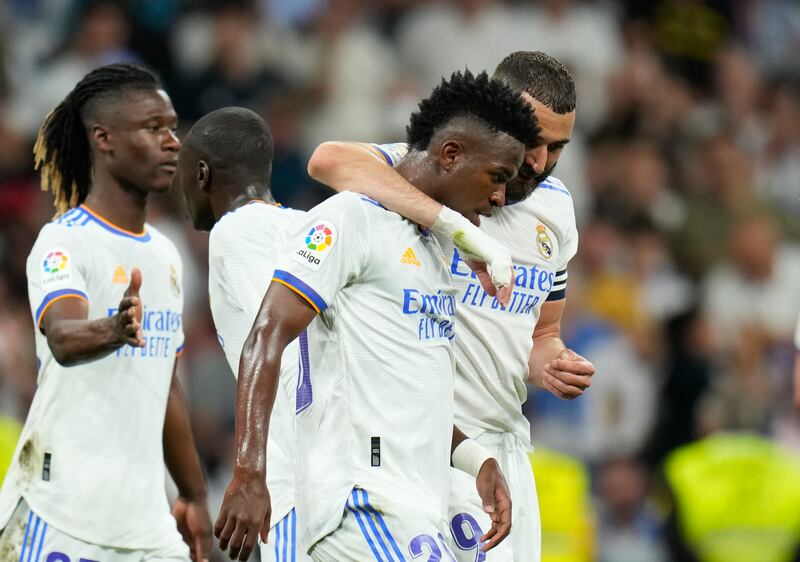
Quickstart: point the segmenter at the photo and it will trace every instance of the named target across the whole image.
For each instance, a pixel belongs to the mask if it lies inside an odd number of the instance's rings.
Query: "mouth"
[[[167,162],[160,164],[158,167],[166,171],[171,174],[175,174],[175,173],[177,169],[177,163],[175,162]]]

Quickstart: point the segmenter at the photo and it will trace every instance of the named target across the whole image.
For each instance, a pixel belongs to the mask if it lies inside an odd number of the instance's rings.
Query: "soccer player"
[[[270,191],[270,183],[273,143],[269,128],[258,115],[244,108],[229,107],[211,112],[196,122],[184,139],[173,184],[183,191],[195,229],[209,231],[209,294],[212,313],[219,337],[232,372],[237,376],[242,349],[285,244],[287,235],[306,214],[277,205]],[[294,507],[294,411],[303,405],[295,399],[298,374],[298,345],[293,341],[284,352],[278,392],[270,423],[267,484],[271,492],[273,525],[270,530],[268,543],[261,546],[261,562],[309,560],[304,552],[297,550],[297,522]]]
[[[269,495],[264,485],[264,448],[284,346],[307,329],[300,341],[301,365],[298,387],[296,503],[301,530],[300,541],[315,561],[402,560],[426,555],[436,559],[449,550],[444,542],[451,462],[475,476],[484,501],[496,504],[496,542],[508,534],[510,506],[498,464],[453,427],[453,380],[454,292],[439,242],[426,230],[356,193],[339,193],[310,211],[288,246],[288,253],[276,271],[243,351],[237,391],[236,456],[233,479],[227,490],[215,528],[221,546],[245,559],[259,532],[265,533],[270,519]],[[503,204],[505,187],[523,160],[525,144],[536,141],[537,130],[532,110],[517,93],[484,73],[476,77],[467,72],[442,83],[412,116],[408,130],[409,152],[396,169],[433,198],[474,219]]]
[[[309,164],[309,174],[336,189],[362,192],[399,213],[444,235],[449,271],[458,290],[457,313],[455,408],[456,424],[498,458],[511,487],[514,526],[508,540],[487,558],[497,560],[540,560],[540,525],[535,486],[527,454],[530,450],[530,427],[520,408],[527,398],[526,383],[530,382],[564,399],[579,396],[591,383],[594,367],[590,362],[565,347],[560,337],[560,323],[566,296],[567,264],[577,251],[577,233],[571,196],[563,184],[551,174],[565,145],[569,142],[575,119],[576,98],[574,84],[565,66],[542,52],[514,52],[499,64],[493,76],[521,92],[535,110],[543,143],[529,150],[516,178],[507,186],[507,206],[481,221],[482,230],[510,248],[515,268],[516,287],[509,303],[505,308],[483,290],[456,247],[446,241],[454,229],[448,225],[453,212],[414,188],[402,175],[384,164],[396,164],[407,148],[402,145],[364,145],[353,143],[326,143],[317,149]],[[453,480],[450,520],[454,550],[461,560],[475,560],[476,539],[490,522],[476,494],[462,484],[457,472]]]
[[[57,219],[42,228],[27,261],[28,287],[39,361],[38,386],[11,467],[0,492],[0,549],[4,560],[41,561],[180,561],[205,559],[211,546],[210,521],[205,503],[206,489],[174,368],[183,347],[181,258],[173,244],[145,220],[148,194],[166,192],[174,173],[180,144],[174,133],[177,116],[157,77],[140,67],[115,63],[89,72],[48,116],[38,135],[35,152],[43,187],[54,192]],[[171,517],[163,479],[165,463],[181,494]]]

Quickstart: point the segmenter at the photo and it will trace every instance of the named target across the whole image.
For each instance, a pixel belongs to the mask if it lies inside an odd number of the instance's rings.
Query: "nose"
[[[505,195],[506,187],[504,183],[502,188],[497,190],[492,193],[489,199],[491,205],[497,207],[501,207],[505,205]]]
[[[545,168],[547,160],[547,147],[544,143],[540,145],[526,150],[525,159],[526,163],[538,174],[542,172]]]
[[[172,130],[168,130],[166,136],[164,137],[163,148],[166,150],[179,151],[181,145],[180,141],[177,136]]]

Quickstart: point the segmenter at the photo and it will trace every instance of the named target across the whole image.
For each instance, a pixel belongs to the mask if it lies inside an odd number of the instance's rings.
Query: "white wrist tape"
[[[493,455],[478,443],[471,439],[464,439],[455,449],[452,453],[451,458],[454,467],[463,471],[476,478],[485,461],[493,457]]]
[[[493,283],[499,289],[513,284],[513,275],[511,255],[507,248],[482,231],[462,215],[445,206],[444,205],[431,229],[433,233],[452,239],[460,254],[462,259],[486,263]]]
[[[470,226],[475,227],[462,215],[444,205],[431,228],[431,231],[442,236],[452,239],[457,232],[467,230]]]

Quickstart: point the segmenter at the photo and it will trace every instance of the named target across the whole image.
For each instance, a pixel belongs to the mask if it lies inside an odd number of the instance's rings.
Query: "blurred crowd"
[[[561,453],[587,490],[585,536],[596,559],[611,562],[668,560],[662,508],[656,492],[665,460],[677,448],[716,432],[749,432],[800,451],[800,420],[792,404],[793,336],[800,306],[800,9],[793,0],[533,1],[467,0],[266,0],[211,2],[184,0],[4,0],[0,10],[0,415],[23,420],[35,387],[36,366],[24,263],[39,229],[52,215],[51,196],[40,191],[32,166],[31,146],[44,117],[90,68],[115,61],[142,61],[163,76],[184,130],[206,112],[227,105],[243,105],[263,114],[275,137],[273,192],[281,203],[306,210],[331,193],[306,177],[306,159],[319,142],[332,139],[389,142],[403,140],[408,115],[442,76],[464,67],[490,70],[512,50],[542,50],[562,61],[574,75],[578,94],[577,127],[554,172],[572,191],[581,235],[579,253],[571,264],[564,337],[566,344],[596,363],[595,383],[583,397],[567,403],[531,387],[525,410],[532,420],[532,441],[547,462],[546,450]],[[207,302],[207,235],[192,232],[179,193],[151,200],[150,220],[173,240],[184,255],[187,349],[180,366],[201,454],[210,479],[213,511],[230,476],[234,382],[216,340]],[[547,476],[544,469],[538,485],[545,502]]]

